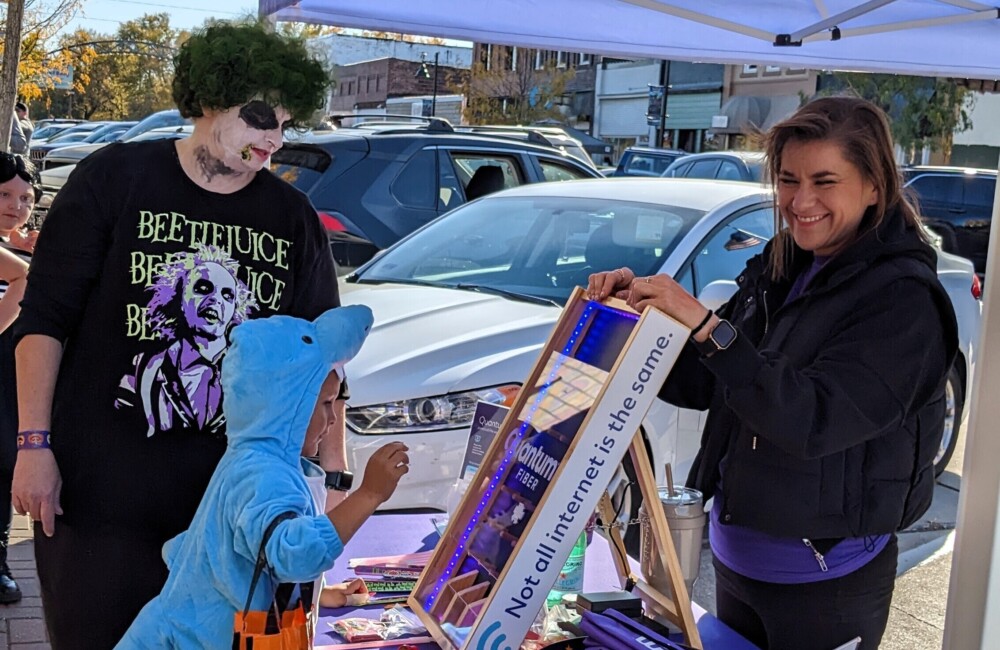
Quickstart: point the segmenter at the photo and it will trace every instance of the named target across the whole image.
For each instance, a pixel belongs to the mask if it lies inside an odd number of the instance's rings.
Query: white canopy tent
[[[307,22],[417,34],[499,44],[615,55],[704,62],[778,64],[816,69],[844,69],[990,79],[1000,76],[1000,9],[969,0],[873,0],[864,3],[848,0],[676,0],[668,3],[655,0],[368,0],[260,0],[261,13],[277,20]]]
[[[983,79],[1000,79],[1000,7],[967,0],[678,0],[304,0],[260,0],[260,15],[281,21],[297,21],[416,34],[489,43],[622,56],[706,62],[768,64],[800,67]],[[983,308],[983,327],[973,391],[968,400],[971,411],[963,473],[959,517],[944,644],[950,650],[1000,648],[1000,434],[1000,399],[988,397],[1000,395],[1000,347],[986,343],[999,340],[1000,328],[1000,270],[997,266],[999,227],[992,229]],[[1000,224],[1000,201],[994,200],[993,224]]]

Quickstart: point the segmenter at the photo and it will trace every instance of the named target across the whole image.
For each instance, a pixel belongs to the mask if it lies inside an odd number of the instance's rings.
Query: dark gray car
[[[356,267],[383,249],[452,208],[495,191],[529,183],[602,177],[594,168],[555,148],[529,143],[520,138],[456,132],[444,120],[433,120],[423,125],[388,124],[383,128],[355,128],[313,133],[283,147],[272,156],[272,171],[306,193],[330,234],[334,256],[341,267]]]

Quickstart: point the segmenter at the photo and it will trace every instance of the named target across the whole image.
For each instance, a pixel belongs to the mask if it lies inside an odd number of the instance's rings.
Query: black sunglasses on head
[[[6,182],[17,176],[21,178],[32,186],[34,190],[36,203],[41,198],[42,192],[40,184],[40,179],[35,165],[21,155],[4,152],[0,152],[0,183]]]

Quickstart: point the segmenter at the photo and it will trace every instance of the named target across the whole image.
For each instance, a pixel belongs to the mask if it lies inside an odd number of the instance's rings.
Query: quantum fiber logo
[[[489,639],[501,626],[500,621],[495,621],[489,625],[483,634],[480,638],[477,646],[477,650],[511,650],[511,646],[507,645],[501,648],[501,646],[506,639],[506,634],[500,634],[497,638],[493,640],[492,645],[487,646]]]

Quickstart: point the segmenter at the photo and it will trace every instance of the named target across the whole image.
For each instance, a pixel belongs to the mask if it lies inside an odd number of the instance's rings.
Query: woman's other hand
[[[632,308],[641,313],[648,306],[653,306],[682,324],[689,329],[693,329],[703,322],[709,310],[690,294],[679,284],[669,276],[662,274],[658,275],[636,278],[632,281],[627,302]],[[711,330],[710,326],[701,330],[698,335]]]
[[[627,291],[635,277],[634,272],[625,266],[611,271],[595,273],[588,276],[587,297],[591,300],[599,301],[606,298],[614,293],[618,298],[627,299]]]

